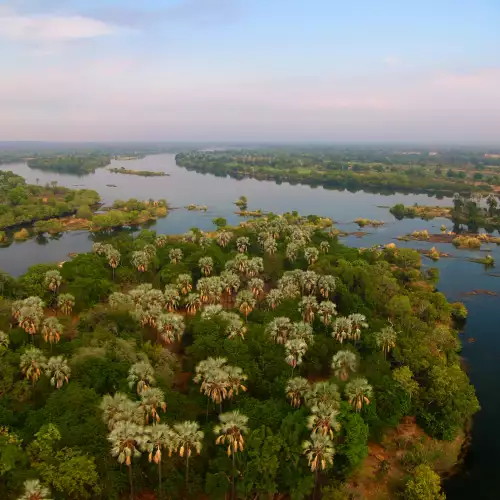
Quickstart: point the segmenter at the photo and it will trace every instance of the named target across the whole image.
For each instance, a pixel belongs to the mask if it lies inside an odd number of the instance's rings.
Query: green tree
[[[186,473],[185,477],[186,485],[187,490],[189,479],[189,460],[194,450],[199,455],[201,452],[204,433],[199,428],[199,423],[192,421],[186,421],[174,425],[174,447],[177,451],[180,457],[186,457]]]
[[[147,439],[146,446],[149,453],[148,458],[150,462],[153,461],[158,465],[159,489],[159,498],[162,500],[163,496],[162,479],[162,465],[163,451],[168,449],[170,455],[174,451],[175,445],[175,437],[173,432],[169,426],[164,424],[159,424],[151,427],[147,428]]]
[[[364,405],[369,405],[373,390],[366,379],[362,378],[356,378],[346,384],[345,391],[347,397],[349,402],[356,411],[360,411]]]
[[[319,433],[313,433],[310,438],[310,440],[303,441],[303,452],[306,457],[312,472],[315,472],[315,490],[317,487],[320,471],[325,470],[333,465],[333,461],[335,450],[331,439],[326,435]]]
[[[156,384],[154,373],[154,369],[148,361],[140,361],[131,366],[129,373],[128,380],[130,388],[136,387],[137,394],[141,396],[142,392]]]
[[[413,475],[407,482],[405,487],[404,496],[405,500],[445,500],[446,496],[441,491],[440,479],[439,475],[432,470],[427,464],[421,464],[415,468]]]
[[[72,294],[66,293],[64,294],[60,294],[58,297],[58,307],[62,313],[66,315],[70,315],[74,306],[75,302],[75,298]]]
[[[47,378],[49,378],[51,385],[59,389],[63,386],[65,382],[68,383],[71,372],[71,370],[66,360],[61,356],[50,357],[46,365],[45,371]]]
[[[336,377],[340,378],[342,381],[346,381],[349,377],[349,372],[356,372],[358,363],[355,353],[345,350],[339,350],[333,357],[331,366],[334,371]]]
[[[37,382],[46,366],[47,361],[41,350],[33,347],[29,347],[21,356],[20,361],[20,366],[22,374],[28,379],[31,380],[33,386]]]

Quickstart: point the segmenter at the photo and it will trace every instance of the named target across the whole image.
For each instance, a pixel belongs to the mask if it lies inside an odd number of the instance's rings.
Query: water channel
[[[195,173],[177,167],[174,154],[153,155],[139,160],[113,161],[111,167],[124,167],[129,169],[163,171],[170,175],[163,177],[142,177],[111,173],[107,168],[98,169],[95,173],[80,177],[31,169],[23,163],[0,166],[0,170],[11,170],[26,178],[27,182],[43,184],[54,181],[65,187],[96,189],[106,204],[116,199],[154,199],[165,198],[173,209],[165,219],[158,220],[152,227],[159,233],[172,234],[182,233],[195,226],[204,230],[213,229],[212,218],[221,216],[226,218],[229,224],[237,224],[242,220],[234,213],[235,207],[233,203],[241,194],[249,199],[249,208],[279,213],[295,210],[302,214],[314,214],[331,217],[343,231],[352,232],[359,230],[353,219],[364,217],[385,221],[385,225],[376,229],[369,229],[364,237],[349,236],[341,239],[346,245],[360,247],[392,242],[399,235],[423,229],[436,233],[442,223],[451,229],[451,222],[444,219],[397,221],[386,208],[395,204],[450,205],[451,199],[418,195],[400,194],[386,195],[358,192],[338,191],[249,179],[239,180]],[[500,499],[500,479],[496,460],[500,453],[500,392],[495,390],[495,380],[500,380],[500,337],[496,329],[499,299],[493,296],[478,295],[465,297],[461,294],[477,289],[489,290],[500,294],[500,278],[494,276],[481,265],[467,260],[471,256],[477,256],[477,252],[458,250],[447,244],[434,244],[441,251],[453,254],[454,258],[444,258],[434,264],[424,258],[424,264],[440,268],[439,289],[452,301],[461,300],[468,306],[469,316],[463,336],[463,355],[482,407],[474,420],[471,446],[462,471],[446,482],[447,498],[453,500],[469,499],[472,495],[485,500]],[[42,242],[37,240],[15,243],[0,249],[0,269],[16,276],[22,274],[32,264],[67,260],[69,252],[88,252],[92,245],[92,235],[86,232],[73,232]],[[430,244],[423,242],[397,242],[398,247],[429,248]],[[183,207],[191,203],[208,206],[207,212],[188,211]],[[500,248],[490,244],[489,251],[500,263]],[[476,339],[473,343],[466,342],[469,337]]]

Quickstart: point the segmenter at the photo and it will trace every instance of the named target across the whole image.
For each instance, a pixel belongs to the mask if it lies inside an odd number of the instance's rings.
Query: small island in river
[[[126,169],[123,167],[118,168],[109,168],[108,170],[113,173],[141,176],[144,177],[153,177],[168,176],[171,175],[164,172],[156,171],[138,170]]]

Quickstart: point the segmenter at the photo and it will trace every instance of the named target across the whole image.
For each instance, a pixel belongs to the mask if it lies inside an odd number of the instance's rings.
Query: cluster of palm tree
[[[66,360],[63,356],[54,356],[47,359],[40,349],[31,346],[27,348],[20,358],[20,367],[22,375],[31,381],[33,387],[43,373],[49,378],[51,385],[59,389],[67,382],[68,384],[71,370]]]
[[[200,392],[202,392],[208,397],[207,404],[207,417],[208,415],[208,410],[210,399],[215,405],[219,405],[221,411],[224,400],[231,399],[241,391],[245,392],[247,390],[244,384],[247,377],[239,367],[228,365],[226,358],[214,358],[210,357],[205,360],[199,362],[195,369],[196,374],[193,380],[196,383],[200,383]]]
[[[44,303],[42,299],[36,296],[32,296],[22,300],[14,301],[12,304],[12,315],[20,327],[24,329],[29,335],[33,336],[37,334],[44,315]]]
[[[114,281],[115,271],[118,266],[119,266],[121,258],[120,252],[110,244],[103,244],[99,242],[95,242],[93,246],[92,251],[98,255],[105,256],[107,260],[109,265],[112,269],[113,275],[113,279]]]
[[[143,247],[143,249],[132,252],[131,258],[131,262],[134,267],[140,272],[147,272],[156,255],[156,247],[152,245],[148,244]]]
[[[362,331],[362,329],[367,328],[368,324],[364,315],[358,313],[354,313],[346,317],[337,317],[332,326],[332,334],[335,339],[342,344],[345,340],[350,340],[355,342],[360,340]]]

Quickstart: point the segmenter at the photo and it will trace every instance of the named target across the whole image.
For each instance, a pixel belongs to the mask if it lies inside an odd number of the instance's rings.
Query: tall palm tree
[[[105,246],[103,243],[99,242],[94,242],[92,248],[92,252],[97,254],[98,255],[104,255],[105,253]]]
[[[368,324],[364,315],[357,313],[353,313],[348,316],[352,323],[352,338],[356,341],[360,340],[361,336],[362,329],[367,328]]]
[[[52,349],[52,344],[59,342],[61,336],[63,332],[63,327],[58,320],[54,317],[47,317],[43,322],[42,331],[42,335],[45,342],[49,342]]]
[[[62,278],[60,272],[56,270],[50,270],[45,273],[44,282],[45,286],[51,291],[56,294],[62,282]]]
[[[232,295],[233,293],[237,293],[240,287],[241,283],[239,276],[235,273],[227,270],[222,272],[220,277],[221,279],[223,288],[227,295]]]
[[[167,405],[164,399],[164,394],[162,390],[158,388],[147,388],[140,395],[140,400],[139,407],[144,413],[145,424],[149,424],[150,416],[154,425],[160,423],[160,417],[158,413],[160,409],[165,413]]]
[[[199,259],[198,264],[202,273],[207,277],[212,273],[214,266],[213,259],[210,257],[203,257]]]
[[[337,317],[333,325],[332,336],[338,341],[342,344],[346,340],[352,338],[352,322],[349,318],[343,317]]]
[[[181,249],[179,248],[174,248],[169,250],[169,257],[170,263],[174,264],[178,264],[182,261],[183,257],[183,253]]]
[[[177,277],[176,284],[179,291],[184,295],[186,295],[191,292],[192,288],[192,278],[191,274],[179,274]]]
[[[345,390],[345,394],[348,399],[349,403],[352,405],[356,412],[359,412],[366,403],[366,405],[370,404],[370,399],[372,396],[373,390],[365,378],[356,378],[346,384]]]
[[[128,395],[118,392],[113,395],[104,395],[100,407],[103,412],[103,420],[110,431],[120,422],[126,421],[138,424],[142,424],[144,418],[138,402],[129,400]]]
[[[196,243],[197,239],[197,234],[193,231],[191,230],[184,233],[183,237],[183,241],[184,241],[188,243]]]
[[[280,305],[283,300],[283,294],[281,290],[277,289],[271,289],[266,296],[266,300],[265,298],[267,304],[271,309],[275,309],[276,307]]]
[[[158,248],[162,248],[167,244],[168,240],[168,236],[163,234],[161,234],[157,236],[155,240],[155,243]]]
[[[128,421],[119,421],[111,432],[108,438],[112,446],[111,452],[112,456],[117,457],[118,462],[127,466],[129,471],[130,495],[131,500],[134,498],[133,486],[132,459],[140,457],[142,449],[147,449],[147,433],[144,427]]]
[[[264,291],[264,282],[262,279],[258,278],[253,278],[248,282],[248,287],[253,294],[255,298],[258,298]]]
[[[63,386],[65,382],[68,383],[71,372],[71,370],[66,360],[61,356],[56,356],[49,358],[48,362],[47,362],[45,371],[46,375],[50,380],[51,385],[59,389]]]
[[[244,450],[244,439],[243,435],[248,432],[248,417],[236,411],[229,412],[219,415],[220,424],[214,427],[214,432],[217,436],[216,441],[217,445],[227,445],[227,455],[232,457],[232,471],[231,494],[232,500],[236,499],[235,490],[236,456],[236,452]]]
[[[303,322],[296,322],[293,324],[294,328],[290,337],[294,339],[299,339],[305,342],[309,346],[314,343],[314,338],[313,329],[311,325],[307,323]]]
[[[307,343],[300,339],[289,339],[285,344],[285,351],[286,355],[285,359],[286,363],[292,367],[292,375],[295,368],[302,363],[303,357],[307,351],[308,346]]]
[[[210,301],[211,289],[211,283],[209,279],[210,278],[200,278],[197,283],[196,285],[196,289],[199,294],[202,303],[206,303]]]
[[[216,236],[216,240],[219,245],[223,248],[224,248],[228,245],[232,238],[233,234],[230,232],[223,230],[219,232],[218,232]]]
[[[143,248],[142,251],[146,254],[149,259],[150,263],[153,260],[156,255],[156,248],[155,246],[150,244],[146,244]]]
[[[254,257],[250,259],[248,259],[248,260],[246,268],[246,273],[248,277],[252,277],[256,276],[264,271],[264,266],[263,259],[260,257]]]
[[[320,471],[325,470],[333,465],[333,459],[335,451],[333,444],[330,438],[323,434],[313,433],[309,440],[303,442],[303,451],[308,461],[311,471],[315,473],[315,494],[316,490]]]
[[[148,269],[151,262],[151,259],[147,253],[141,250],[137,251],[134,251],[131,256],[131,262],[134,267],[140,272],[146,272]]]
[[[321,295],[325,298],[327,298],[335,291],[337,283],[337,278],[333,276],[329,275],[324,275],[319,277],[318,284],[318,288]]]
[[[304,296],[299,303],[299,309],[302,315],[304,321],[310,323],[314,320],[314,316],[318,308],[318,304],[315,296]]]
[[[214,305],[206,305],[201,314],[201,319],[206,321],[207,320],[213,320],[223,312],[223,308],[221,304],[218,304]]]
[[[340,350],[333,356],[331,366],[335,374],[340,380],[345,381],[349,378],[349,372],[356,372],[357,368],[357,358],[354,352],[344,350]]]
[[[244,340],[247,330],[247,329],[244,325],[242,320],[237,314],[233,313],[224,313],[223,317],[225,321],[227,321],[226,333],[229,339],[233,339],[239,337]]]
[[[109,266],[112,268],[113,281],[115,277],[115,271],[118,266],[119,266],[121,258],[121,254],[120,253],[117,249],[113,248],[111,248],[106,254],[108,261]]]
[[[189,459],[194,451],[199,455],[201,452],[204,433],[199,428],[199,423],[192,421],[185,421],[185,422],[174,424],[174,438],[175,448],[178,452],[180,457],[186,457],[186,488],[188,487],[189,475]]]
[[[235,256],[233,260],[228,260],[225,265],[225,270],[235,272],[241,274],[246,274],[248,265],[249,259],[247,255],[243,253],[240,253]]]
[[[34,347],[30,347],[21,355],[20,362],[20,368],[23,375],[31,381],[33,386],[41,375],[46,366],[47,361],[41,350]]]
[[[246,290],[242,290],[237,294],[235,303],[236,307],[245,315],[245,319],[246,321],[249,313],[255,308],[256,304],[256,300],[254,296],[250,291]]]
[[[335,408],[340,408],[340,395],[336,384],[325,381],[321,382],[318,382],[312,385],[304,397],[306,405],[310,408],[317,406],[324,403]]]
[[[136,387],[137,393],[139,395],[145,390],[155,385],[156,381],[154,377],[154,370],[150,363],[146,361],[139,361],[131,366],[128,377],[129,387],[132,388]]]
[[[193,315],[200,309],[202,300],[201,302],[200,296],[196,293],[189,293],[185,299],[184,302],[188,314]]]
[[[337,315],[337,309],[335,304],[329,300],[325,300],[319,304],[318,309],[318,314],[321,321],[325,326],[329,326],[332,322],[335,315]]]
[[[180,297],[179,293],[177,289],[174,285],[167,285],[164,292],[163,297],[164,301],[164,305],[169,312],[172,312],[176,310],[180,302]]]
[[[268,324],[265,330],[266,332],[276,344],[285,344],[293,335],[294,330],[294,326],[290,319],[286,317],[276,317]]]
[[[18,317],[19,326],[25,330],[29,335],[35,335],[38,331],[41,322],[43,317],[43,308],[36,303],[26,302],[28,299],[24,300],[24,304],[19,311],[19,319]]]
[[[304,256],[307,261],[309,265],[311,265],[316,262],[319,256],[319,252],[317,248],[313,247],[309,247],[304,249]]]
[[[337,419],[339,412],[334,405],[330,405],[327,403],[321,403],[311,408],[311,414],[308,418],[308,428],[314,433],[320,433],[324,435],[329,435],[332,440],[334,431],[338,431],[340,429],[340,425]]]
[[[297,258],[299,250],[299,246],[292,242],[286,246],[285,253],[286,257],[289,261],[293,263]]]
[[[243,384],[248,377],[243,372],[241,368],[236,366],[231,366],[229,365],[224,368],[227,378],[227,384],[228,388],[227,397],[231,399],[234,395],[238,395],[240,390],[246,392],[247,388]]]
[[[227,358],[212,358],[210,357],[205,360],[199,362],[195,369],[196,374],[193,380],[196,383],[201,383],[200,388],[200,392],[202,392],[216,404],[222,405],[223,400],[228,397],[229,385],[229,378],[226,369]],[[208,414],[208,400],[207,402],[207,416]]]
[[[74,306],[75,302],[75,298],[72,294],[66,293],[64,294],[60,294],[58,297],[58,302],[57,300],[59,310],[65,315],[70,315]]]
[[[158,465],[159,485],[159,499],[162,500],[163,496],[162,485],[162,457],[164,449],[167,449],[170,456],[175,448],[175,437],[171,428],[165,424],[159,424],[147,428],[147,449],[149,453],[148,458],[149,462],[153,461]]]
[[[320,250],[321,251],[326,254],[327,253],[329,252],[330,244],[328,241],[322,241],[319,246]]]
[[[198,241],[198,245],[203,249],[208,248],[212,243],[212,239],[201,232],[200,233]]]
[[[263,248],[265,253],[270,255],[274,255],[276,253],[277,249],[277,244],[275,239],[271,237],[266,239],[263,243]]]
[[[396,344],[397,334],[391,325],[387,327],[383,327],[381,331],[375,334],[375,338],[377,346],[381,347],[385,358],[392,348],[394,348]]]
[[[42,485],[39,480],[35,479],[31,479],[24,482],[24,491],[22,495],[17,500],[53,500],[49,497],[51,496],[50,490]]]
[[[242,253],[246,252],[250,244],[250,241],[248,237],[237,237],[236,244],[238,252]]]
[[[313,271],[306,271],[296,275],[298,278],[304,294],[314,294],[316,291],[319,279],[319,277],[317,273]]]
[[[286,387],[286,396],[290,401],[291,405],[295,408],[299,408],[305,396],[309,389],[309,384],[306,378],[299,377],[295,377],[288,380]]]

